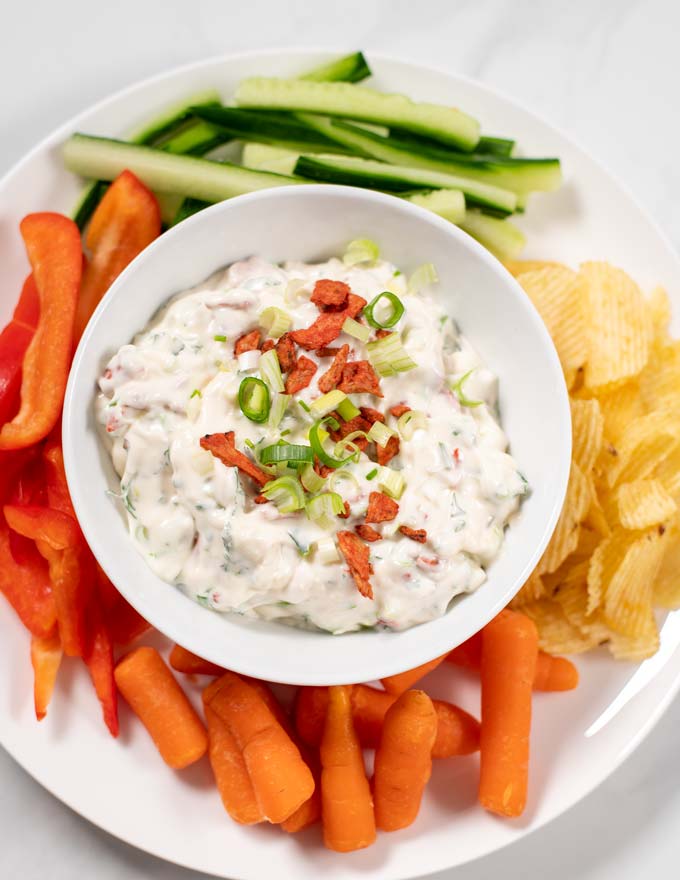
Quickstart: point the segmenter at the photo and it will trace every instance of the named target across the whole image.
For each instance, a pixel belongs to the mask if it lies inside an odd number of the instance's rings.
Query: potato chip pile
[[[583,263],[578,272],[557,263],[518,261],[508,265],[544,319],[560,358],[570,396],[573,431],[572,465],[566,499],[555,533],[539,564],[512,604],[533,618],[539,630],[541,649],[553,653],[580,653],[605,642],[615,658],[637,661],[655,654],[660,642],[654,608],[680,608],[680,342],[669,337],[670,306],[666,292],[658,287],[646,298],[626,272],[601,262]]]

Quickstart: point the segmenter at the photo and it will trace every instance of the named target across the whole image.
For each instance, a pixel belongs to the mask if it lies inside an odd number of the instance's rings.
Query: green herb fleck
[[[200,390],[198,389],[194,389],[190,395],[190,399],[192,399],[195,397],[202,398],[202,394]]]
[[[218,334],[213,337],[215,342],[225,342],[228,340],[227,339],[226,335]]]
[[[378,472],[377,468],[373,468],[368,474],[367,472],[365,479],[368,480],[372,480],[377,476]]]

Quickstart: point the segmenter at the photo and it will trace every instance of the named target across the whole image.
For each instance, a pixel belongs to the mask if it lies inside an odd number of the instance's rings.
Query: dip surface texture
[[[116,352],[100,379],[97,412],[120,482],[120,497],[127,510],[131,538],[154,572],[209,608],[341,633],[381,625],[398,631],[444,614],[453,596],[478,589],[485,579],[485,570],[502,548],[504,529],[527,489],[496,416],[496,380],[436,301],[424,292],[408,293],[405,276],[385,260],[349,267],[336,258],[321,264],[288,263],[281,267],[255,257],[235,264],[196,287],[173,298],[136,339]],[[286,311],[293,331],[311,327],[321,310],[311,299],[317,280],[341,280],[368,303],[385,290],[394,293],[404,306],[404,314],[390,331],[397,331],[415,368],[379,378],[379,393],[347,393],[353,405],[378,411],[399,440],[399,452],[387,465],[405,480],[395,519],[370,524],[380,538],[365,545],[370,549],[372,598],[360,594],[345,557],[332,546],[338,532],[364,526],[371,493],[380,492],[385,479],[373,442],[353,461],[327,475],[324,491],[335,491],[349,506],[349,516],[321,525],[300,510],[283,515],[273,503],[255,503],[260,487],[234,467],[228,467],[199,445],[207,434],[234,432],[235,447],[258,463],[262,448],[279,443],[309,445],[309,428],[320,416],[306,411],[322,394],[317,383],[333,364],[334,355],[296,347],[295,354],[318,365],[309,385],[291,396],[279,425],[252,422],[239,408],[238,395],[243,378],[260,376],[257,351],[234,357],[234,342],[259,326],[258,317],[269,306]],[[329,346],[350,346],[349,363],[368,360],[367,344],[343,331]],[[408,430],[390,410],[400,405],[421,413]],[[384,297],[374,314],[380,319],[389,303]],[[332,456],[334,441],[327,437],[325,447]],[[377,339],[371,327],[369,343]]]

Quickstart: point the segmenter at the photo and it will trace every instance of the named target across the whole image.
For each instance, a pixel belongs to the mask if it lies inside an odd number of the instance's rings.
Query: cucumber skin
[[[525,237],[519,228],[507,220],[488,216],[476,211],[467,211],[465,218],[457,225],[474,238],[501,261],[516,259],[520,254],[526,243]]]
[[[323,65],[317,67],[298,77],[303,80],[318,82],[330,82],[339,81],[353,83],[357,83],[371,76],[372,72],[362,51],[358,51]]]

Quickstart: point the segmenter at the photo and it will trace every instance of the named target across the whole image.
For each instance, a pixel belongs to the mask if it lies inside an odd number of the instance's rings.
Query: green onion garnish
[[[456,382],[452,384],[451,389],[455,394],[460,404],[463,406],[472,408],[481,405],[484,401],[479,400],[479,401],[472,400],[466,396],[463,390],[463,384],[474,371],[474,369],[472,369],[467,372]]]
[[[344,481],[352,483],[357,493],[360,489],[359,483],[355,475],[349,469],[345,468],[334,471],[328,478],[329,489],[332,491],[339,491],[339,484]]]
[[[307,413],[310,413],[311,411],[310,407],[306,402],[302,400],[298,400],[298,403],[303,410]]]
[[[366,474],[365,479],[369,481],[374,479],[377,475],[378,474],[378,470],[376,467]]]
[[[260,324],[263,328],[266,335],[274,338],[278,338],[284,334],[290,327],[292,323],[292,317],[285,311],[276,307],[268,307],[261,312],[258,318]]]
[[[262,492],[265,497],[274,503],[280,513],[290,513],[303,508],[305,505],[305,499],[304,492],[301,485],[297,479],[291,476],[283,476],[266,484]]]
[[[374,262],[378,260],[380,255],[379,249],[377,244],[371,240],[367,239],[356,239],[350,242],[343,257],[343,263],[347,266],[353,266],[365,262]]]
[[[322,491],[325,486],[326,482],[325,478],[321,477],[314,469],[313,465],[310,463],[305,466],[300,475],[300,480],[305,490],[313,494],[316,494]]]
[[[225,342],[227,341],[227,337],[226,335],[218,334],[213,337],[214,341],[219,342]]]
[[[281,443],[268,446],[262,449],[259,456],[260,460],[263,464],[268,464],[282,462],[313,462],[313,452],[311,446]]]
[[[421,411],[410,410],[398,418],[397,425],[398,429],[404,440],[410,440],[413,436],[416,430],[427,428],[427,416]]]
[[[310,407],[310,412],[316,417],[321,417],[326,415],[335,409],[341,402],[345,400],[346,396],[344,392],[334,389],[313,401]]]
[[[386,446],[391,437],[395,436],[395,432],[390,428],[378,421],[375,421],[368,432],[367,437],[368,440],[376,443],[381,446]]]
[[[314,453],[322,463],[329,467],[336,468],[340,467],[353,459],[355,452],[345,458],[341,459],[332,456],[323,448],[323,441],[320,435],[325,424],[328,424],[332,430],[339,430],[339,424],[335,418],[331,416],[328,416],[315,422],[309,429],[309,440]]]
[[[437,283],[439,279],[435,268],[432,263],[425,263],[416,269],[410,277],[408,281],[408,291],[414,293],[429,285]]]
[[[364,308],[363,313],[368,323],[373,327],[377,329],[387,329],[395,326],[404,313],[404,307],[400,299],[393,293],[389,291],[384,291],[377,296]],[[375,314],[375,310],[383,300],[387,300],[391,308],[389,313],[383,320],[379,320]]]
[[[348,421],[360,415],[360,410],[353,403],[350,398],[347,397],[339,403],[336,408],[338,413],[344,421]]]
[[[190,395],[190,399],[192,399],[196,397],[201,398],[202,394],[200,390],[198,389],[194,389]]]
[[[261,355],[259,362],[259,369],[262,379],[268,384],[272,391],[279,392],[284,392],[284,384],[280,368],[278,357],[275,349],[272,349]]]
[[[405,480],[401,473],[385,466],[381,466],[378,471],[378,484],[384,493],[397,500],[401,498],[406,485]]]
[[[251,441],[248,437],[244,442],[245,445],[252,450],[255,449],[255,445],[252,440]]]
[[[381,339],[368,343],[366,347],[369,359],[377,372],[382,376],[390,376],[396,373],[414,369],[417,365],[410,357],[402,345],[401,338],[398,333],[394,332]]]
[[[355,338],[363,342],[367,342],[370,336],[370,329],[366,326],[349,317],[343,322],[342,331]]]
[[[246,377],[241,382],[238,393],[238,401],[240,409],[247,418],[254,422],[261,423],[267,420],[270,409],[270,392],[264,381],[255,377]]]
[[[279,425],[283,417],[290,399],[290,395],[277,393],[273,396],[268,423],[270,427],[275,428]],[[285,432],[281,432],[281,437],[282,436],[290,431]]]
[[[308,518],[313,521],[322,528],[329,529],[334,526],[334,518],[345,511],[343,499],[336,492],[324,492],[307,501],[305,506]]]

